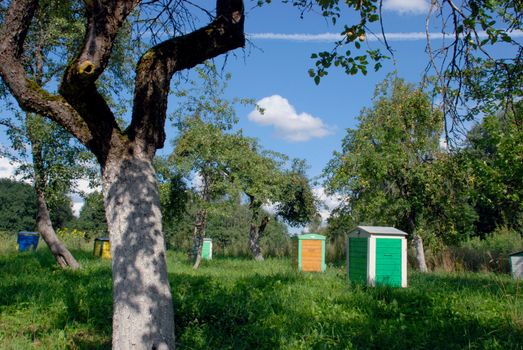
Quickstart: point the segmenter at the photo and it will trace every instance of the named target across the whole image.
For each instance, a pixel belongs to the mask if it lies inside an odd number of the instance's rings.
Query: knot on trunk
[[[93,74],[95,70],[95,66],[91,61],[87,60],[82,62],[81,62],[78,67],[78,71],[80,75],[89,75]]]

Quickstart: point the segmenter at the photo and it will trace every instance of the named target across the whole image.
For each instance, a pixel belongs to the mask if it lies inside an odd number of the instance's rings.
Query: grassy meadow
[[[288,259],[270,259],[260,263],[244,259],[222,258],[204,262],[199,270],[193,271],[184,254],[169,252],[168,259],[175,308],[178,349],[523,349],[523,283],[514,281],[509,276],[481,273],[409,273],[409,287],[405,289],[375,288],[348,284],[343,268],[329,267],[324,274],[298,273],[292,270]],[[91,251],[79,249],[73,252],[84,267],[79,271],[61,271],[47,250],[42,244],[36,253],[16,254],[12,245],[4,242],[0,254],[0,349],[109,349],[111,342],[111,282],[110,263],[91,256]]]

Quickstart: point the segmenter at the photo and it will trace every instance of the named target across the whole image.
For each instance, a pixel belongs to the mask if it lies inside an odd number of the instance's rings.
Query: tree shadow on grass
[[[24,337],[33,341],[47,337],[57,330],[67,330],[68,341],[79,349],[99,349],[110,348],[112,297],[110,265],[106,262],[90,263],[89,268],[76,271],[59,269],[49,251],[42,249],[33,254],[14,254],[0,258],[0,318],[10,319],[15,317],[19,328],[13,331],[17,334],[3,334],[9,337]],[[80,260],[87,261],[95,258],[84,252],[74,252],[75,256]]]
[[[270,272],[249,271],[247,263],[245,274],[231,276],[227,269],[220,275],[207,274],[210,270],[169,274],[174,298],[177,342],[180,349],[427,349],[522,349],[523,326],[511,323],[504,313],[512,305],[504,299],[497,278],[473,274],[461,276],[430,274],[412,276],[409,289],[398,289],[383,287],[373,288],[345,283],[345,275],[305,274],[292,271]],[[111,345],[111,320],[112,302],[110,265],[87,253],[77,254],[80,260],[89,259],[88,267],[79,271],[64,271],[56,268],[52,256],[38,252],[33,255],[2,256],[0,260],[0,313],[5,315],[11,312],[13,317],[25,317],[23,311],[32,307],[39,316],[26,322],[21,318],[22,328],[15,332],[16,336],[42,338],[56,330],[67,330],[71,346],[80,349],[109,349]],[[473,308],[483,304],[495,306],[496,302],[505,305],[492,311]],[[514,291],[516,284],[507,281],[504,290]],[[35,333],[31,322],[42,322]],[[512,307],[521,306],[521,298]]]

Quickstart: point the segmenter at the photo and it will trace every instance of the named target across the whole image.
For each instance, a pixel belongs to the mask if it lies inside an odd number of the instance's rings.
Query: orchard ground
[[[409,287],[405,289],[373,288],[348,283],[345,271],[342,267],[328,267],[326,273],[300,273],[293,270],[289,259],[270,259],[260,262],[237,258],[218,258],[203,263],[200,269],[193,270],[184,253],[169,251],[167,258],[175,308],[177,345],[179,349],[460,349],[523,349],[523,283],[511,279],[510,275],[486,273],[438,273],[420,274],[409,270]],[[0,349],[109,349],[111,345],[111,322],[112,306],[110,262],[93,257],[88,246],[72,251],[83,266],[79,271],[60,270],[46,247],[41,246],[36,253],[16,254],[14,240],[7,239],[0,243]]]

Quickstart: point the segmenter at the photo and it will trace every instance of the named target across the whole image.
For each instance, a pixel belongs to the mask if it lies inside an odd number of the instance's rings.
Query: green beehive
[[[315,272],[322,272],[326,270],[325,257],[325,236],[312,233],[310,234],[306,234],[295,236],[293,238],[293,266],[300,271]]]
[[[202,259],[209,260],[213,259],[212,258],[212,239],[208,238],[204,238],[203,240],[202,249],[202,253],[201,255]]]
[[[407,246],[406,233],[392,227],[368,226],[359,226],[348,233],[347,244],[347,269],[348,277],[351,282],[358,282],[365,283],[372,286],[379,285],[387,285],[395,287],[407,287]]]

